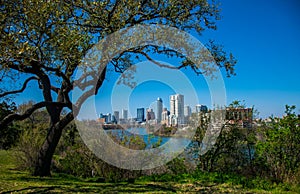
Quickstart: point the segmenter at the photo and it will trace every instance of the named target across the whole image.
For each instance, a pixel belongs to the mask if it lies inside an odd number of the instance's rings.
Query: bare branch
[[[29,81],[34,80],[39,80],[38,78],[33,76],[34,77],[31,77],[25,80],[25,81],[21,89],[12,91],[5,92],[1,94],[0,93],[0,98],[1,98],[8,95],[13,94],[15,94],[23,92],[26,88]]]

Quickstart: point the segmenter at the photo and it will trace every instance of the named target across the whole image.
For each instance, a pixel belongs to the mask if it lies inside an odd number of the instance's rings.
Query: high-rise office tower
[[[180,94],[170,95],[170,117],[175,118],[176,118],[177,122],[172,122],[174,125],[174,123],[179,124],[184,124],[184,96]]]
[[[156,102],[156,107],[157,105],[156,110],[156,115],[157,123],[160,123],[162,119],[162,109],[163,103],[161,98],[158,98]]]
[[[144,109],[145,108],[137,108],[137,121],[139,122],[143,122],[145,120]]]
[[[120,119],[119,115],[119,111],[114,111],[114,113],[113,114],[117,123],[119,122],[119,117]]]
[[[122,119],[123,119],[127,120],[128,118],[128,110],[122,109]]]

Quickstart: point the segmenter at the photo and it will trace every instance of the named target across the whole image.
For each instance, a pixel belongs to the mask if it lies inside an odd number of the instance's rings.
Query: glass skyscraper
[[[137,121],[139,122],[143,122],[145,119],[144,108],[137,108]]]
[[[156,102],[156,107],[157,105],[156,110],[156,115],[157,123],[160,123],[162,119],[162,113],[163,107],[163,103],[161,98],[158,98]]]

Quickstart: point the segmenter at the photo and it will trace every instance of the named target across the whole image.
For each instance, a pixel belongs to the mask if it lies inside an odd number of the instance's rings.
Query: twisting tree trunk
[[[60,119],[60,114],[62,110],[62,107],[57,107],[47,106],[47,110],[50,116],[50,121],[51,119],[50,126],[47,136],[38,154],[34,172],[33,175],[38,176],[51,176],[51,164],[53,155],[60,139],[62,134],[62,130],[74,119],[74,115],[76,116],[79,110],[74,110],[65,116],[64,118]],[[79,109],[84,101],[93,94],[97,94],[98,90],[102,85],[106,75],[106,67],[105,67],[98,79],[95,86],[83,95],[79,99],[76,104]],[[58,92],[57,102],[62,102],[66,101],[69,102],[68,95],[62,92]],[[47,83],[47,79],[45,79],[45,86]],[[61,91],[64,89],[60,90]],[[48,95],[43,95],[46,96]]]
[[[58,143],[62,134],[62,131],[65,126],[71,122],[74,118],[72,113],[70,113],[67,115],[62,119],[58,121],[50,127],[46,138],[38,154],[38,158],[37,159],[36,164],[33,175],[38,176],[50,176],[50,170],[52,158]]]

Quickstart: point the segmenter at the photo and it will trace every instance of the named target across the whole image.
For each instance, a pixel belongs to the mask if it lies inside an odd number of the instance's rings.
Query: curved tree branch
[[[105,66],[101,74],[97,80],[92,80],[88,83],[91,83],[92,88],[82,94],[78,99],[74,105],[73,103],[73,116],[76,117],[79,112],[80,109],[82,105],[86,100],[88,98],[93,95],[97,95],[98,92],[100,87],[101,87],[104,81],[106,74],[106,72],[107,66]]]
[[[14,113],[7,116],[1,121],[0,122],[0,128],[2,128],[6,126],[10,123],[15,120],[23,120],[27,118],[32,114],[38,109],[48,106],[65,107],[69,107],[67,108],[72,109],[72,105],[68,103],[56,102],[50,102],[44,101],[33,105],[32,107],[28,109],[22,114],[20,114]]]
[[[144,56],[150,61],[160,67],[162,67],[172,69],[178,69],[178,67],[168,65],[160,63],[157,61],[151,58],[147,53],[143,52],[138,52]]]
[[[13,94],[19,93],[23,92],[26,88],[29,81],[34,80],[40,80],[36,77],[33,76],[29,78],[25,80],[25,81],[21,89],[12,91],[5,92],[1,94],[0,93],[0,98],[1,98],[8,95]]]

